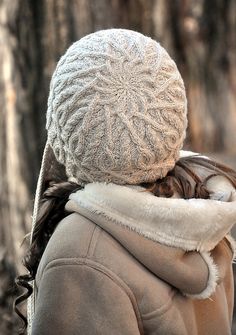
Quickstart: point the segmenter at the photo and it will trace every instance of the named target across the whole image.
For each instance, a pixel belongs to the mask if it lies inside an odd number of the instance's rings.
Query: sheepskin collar
[[[114,224],[120,225],[126,228],[130,229],[147,238],[169,246],[178,247],[187,250],[210,251],[227,234],[236,222],[236,200],[229,202],[223,202],[215,200],[193,199],[188,200],[172,198],[159,198],[139,187],[135,186],[122,186],[113,184],[97,183],[86,184],[84,189],[78,191],[70,195],[70,199],[74,204],[74,210],[77,204],[79,208],[85,208],[96,223],[96,218],[104,217]]]

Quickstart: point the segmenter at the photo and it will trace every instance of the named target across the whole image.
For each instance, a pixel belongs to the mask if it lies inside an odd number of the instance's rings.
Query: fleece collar
[[[90,212],[93,216],[94,223],[97,217],[101,218],[104,217],[114,223],[137,232],[139,234],[149,239],[170,246],[177,247],[187,250],[209,251],[214,248],[230,230],[236,222],[236,200],[229,202],[223,202],[215,200],[193,199],[186,200],[182,199],[156,197],[151,193],[138,186],[123,186],[114,184],[96,183],[91,183],[86,185],[84,189],[78,191],[70,195],[70,199],[76,204]]]

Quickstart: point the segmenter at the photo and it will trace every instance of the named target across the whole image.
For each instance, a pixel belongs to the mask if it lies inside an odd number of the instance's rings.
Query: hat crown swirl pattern
[[[137,32],[123,29],[108,29],[88,35],[73,44],[61,58],[52,77],[48,102],[47,119],[48,141],[53,150],[57,160],[65,166],[68,177],[82,185],[91,182],[111,182],[119,184],[138,184],[142,182],[151,182],[166,175],[168,171],[172,169],[177,159],[184,140],[187,123],[187,107],[185,90],[183,82],[175,63],[163,48],[155,41]]]

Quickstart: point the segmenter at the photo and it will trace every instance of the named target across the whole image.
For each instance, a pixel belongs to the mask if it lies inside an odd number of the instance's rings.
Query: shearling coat
[[[32,335],[92,335],[96,334],[109,335],[230,335],[233,309],[233,285],[232,264],[233,254],[232,239],[225,237],[235,222],[236,214],[235,198],[231,198],[229,202],[197,199],[186,201],[182,199],[161,199],[139,189],[124,186],[92,184],[73,194],[65,208],[72,213],[60,222],[49,242],[39,265],[36,280],[36,303],[32,331]]]

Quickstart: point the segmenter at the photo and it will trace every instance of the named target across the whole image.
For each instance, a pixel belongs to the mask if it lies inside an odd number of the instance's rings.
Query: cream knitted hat
[[[187,102],[183,81],[174,61],[170,57],[162,46],[155,41],[137,32],[123,29],[108,29],[88,35],[73,44],[60,59],[51,80],[47,114],[47,125],[48,137],[43,156],[35,197],[32,228],[32,232],[37,219],[38,208],[46,173],[52,169],[56,162],[64,166],[68,179],[82,185],[91,182],[112,182],[116,184],[139,184],[143,182],[152,182],[165,176],[174,166],[179,157],[180,150],[184,141],[187,124]],[[53,156],[57,158],[53,163]]]
[[[88,35],[73,44],[61,58],[52,77],[48,102],[47,121],[48,141],[54,152],[57,160],[65,166],[68,177],[82,185],[93,181],[110,182],[121,184],[138,184],[142,182],[151,182],[163,177],[172,169],[177,159],[185,137],[185,130],[187,125],[186,110],[186,98],[184,84],[176,65],[164,49],[155,41],[137,32],[123,29],[108,29]]]

